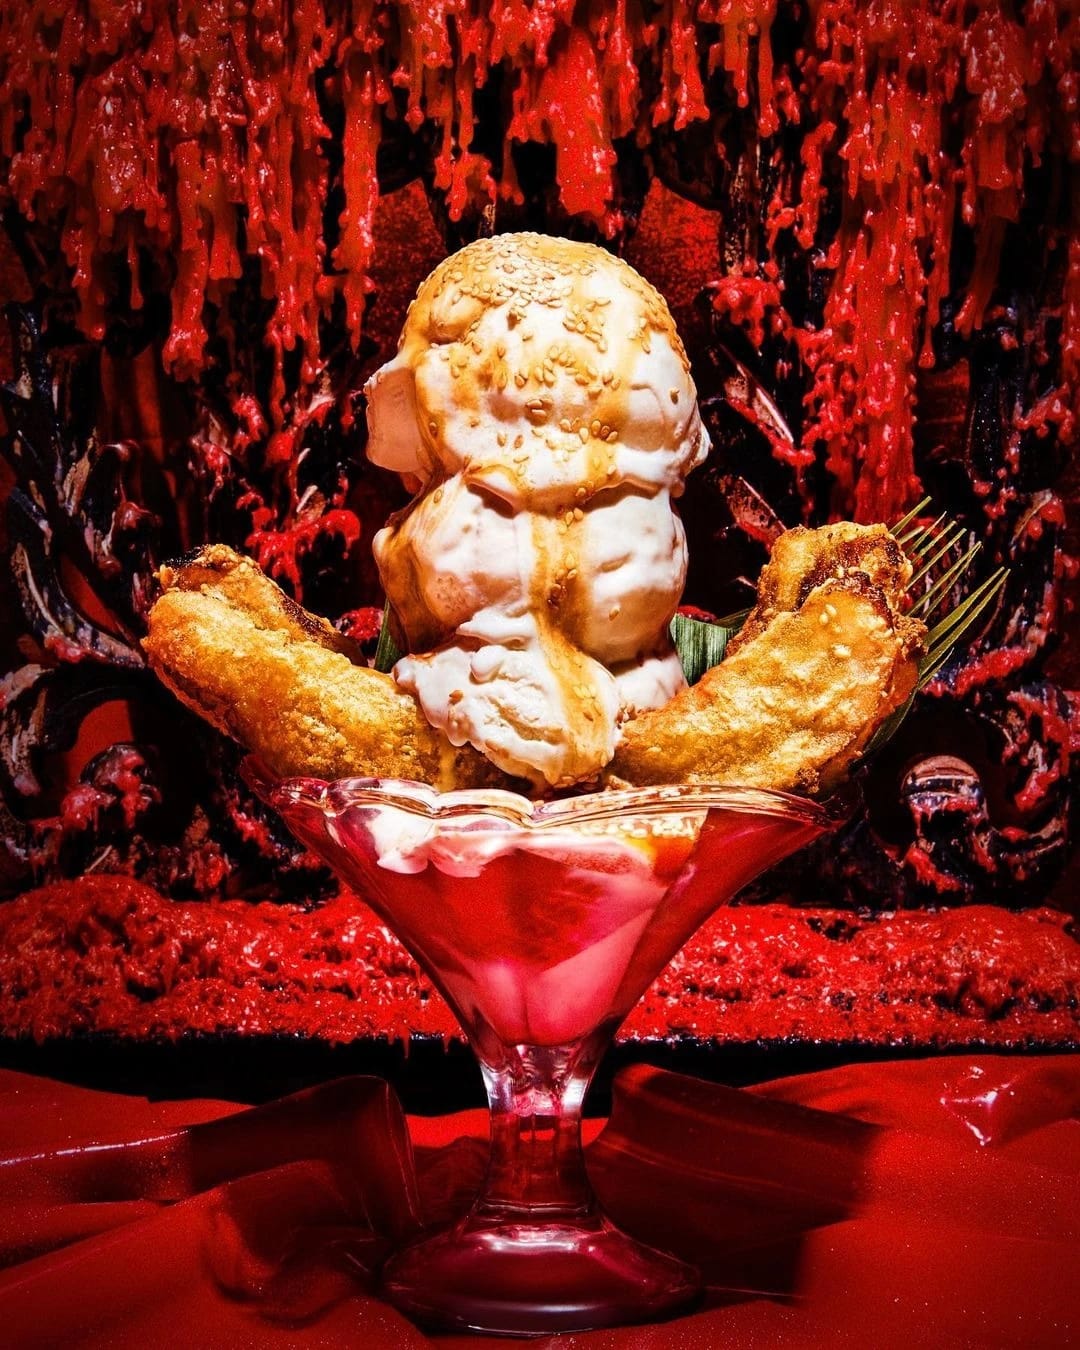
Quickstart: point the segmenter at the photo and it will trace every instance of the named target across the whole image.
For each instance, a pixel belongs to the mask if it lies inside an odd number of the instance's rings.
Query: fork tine
[[[981,543],[977,541],[969,550],[953,563],[932,585],[913,607],[913,611],[925,618],[930,615],[941,598],[958,578],[965,572],[973,559],[981,548]]]
[[[900,539],[901,546],[912,560],[918,557],[938,537],[935,531],[940,522],[940,517],[939,520],[917,528],[909,532]]]
[[[916,554],[921,557],[925,553],[931,549],[940,537],[940,528],[947,519],[947,513],[942,513],[939,517],[923,530],[917,541],[906,546],[908,552]]]
[[[919,666],[917,689],[922,689],[934,678],[947,663],[960,636],[979,619],[1003,588],[1008,576],[1008,569],[1002,567],[979,589],[985,592],[963,615],[958,628],[954,622],[949,633],[931,645]]]
[[[913,586],[923,579],[939,561],[957,545],[966,532],[964,527],[955,522],[950,521],[940,538],[940,545],[927,557],[923,561],[921,565],[913,575],[909,587]]]
[[[969,632],[1003,590],[1009,574],[1007,567],[1000,567],[965,597],[955,609],[944,614],[927,634],[927,649],[919,665],[915,688],[906,703],[879,727],[865,753],[870,754],[891,737],[912,705],[916,693],[924,688],[946,665],[957,642]],[[891,527],[891,532],[913,566],[913,575],[907,587],[908,593],[954,550],[962,546],[967,529],[943,513],[929,525],[920,526],[913,523],[931,501],[927,496]],[[966,575],[982,545],[978,540],[947,565],[942,574],[928,586],[924,594],[913,601],[910,612],[927,623],[956,582]]]
[[[928,494],[890,527],[891,533],[897,537],[909,527],[917,517],[930,503],[932,499]]]
[[[941,536],[941,542],[933,552],[928,553],[913,573],[906,588],[910,590],[929,575],[943,559],[960,547],[966,532],[963,525],[950,525],[949,532]],[[950,567],[953,563],[945,563]]]
[[[915,525],[901,533],[893,534],[897,541],[905,550],[909,549],[912,543],[925,537],[928,527],[924,526]]]
[[[932,654],[953,640],[959,630],[973,623],[981,615],[1003,587],[1008,571],[1002,567],[988,578],[968,596],[958,607],[943,618],[928,634],[928,654]]]

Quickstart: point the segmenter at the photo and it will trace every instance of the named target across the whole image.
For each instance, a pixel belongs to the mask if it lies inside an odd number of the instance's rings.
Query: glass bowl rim
[[[661,815],[668,811],[717,808],[774,816],[826,830],[849,814],[850,805],[834,797],[822,802],[771,789],[716,783],[684,783],[608,789],[535,801],[511,790],[496,788],[467,788],[443,792],[424,783],[402,779],[354,776],[333,780],[305,777],[277,778],[251,757],[244,761],[244,778],[263,801],[279,810],[304,806],[334,818],[357,806],[372,805],[390,806],[418,818],[441,822],[488,817],[534,831],[602,821],[629,815]]]

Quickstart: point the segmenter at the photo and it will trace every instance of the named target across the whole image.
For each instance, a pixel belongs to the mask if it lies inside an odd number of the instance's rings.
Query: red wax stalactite
[[[56,225],[85,331],[100,339],[117,285],[114,257],[129,261],[128,305],[143,304],[140,260],[169,291],[173,316],[162,359],[182,379],[200,379],[214,334],[233,339],[227,301],[244,268],[256,267],[266,308],[261,335],[274,365],[265,408],[272,426],[303,425],[327,360],[320,325],[338,311],[355,350],[371,290],[377,155],[386,118],[430,129],[430,180],[452,221],[522,197],[514,148],[527,141],[553,145],[562,208],[613,238],[624,224],[615,175],[618,142],[748,109],[765,158],[778,133],[799,124],[802,147],[771,204],[764,254],[726,280],[720,305],[754,342],[786,335],[803,359],[807,387],[803,448],[822,457],[835,478],[835,506],[869,520],[897,513],[917,490],[913,454],[917,371],[934,363],[931,338],[947,295],[956,225],[973,231],[973,266],[961,285],[955,328],[968,336],[984,322],[1007,233],[1023,202],[1025,173],[1053,149],[1069,161],[1080,158],[1077,60],[1080,7],[1036,0],[1013,8],[997,0],[881,0],[869,9],[853,0],[817,0],[806,17],[806,41],[790,66],[773,55],[778,0],[668,0],[646,9],[633,0],[593,7],[567,0],[504,6],[412,0],[271,0],[235,5],[223,0],[125,0],[110,7],[31,0],[0,12],[0,73],[9,95],[0,114],[0,155],[8,169],[7,195],[23,215]],[[769,265],[786,231],[831,277],[820,323],[793,329]],[[1072,237],[1062,321],[1063,380],[1075,389],[1080,343],[1080,259]],[[498,67],[504,88],[501,167],[477,147],[476,97]],[[837,163],[847,182],[840,227],[824,237],[820,207]],[[327,105],[340,109],[342,158],[333,180],[324,150]],[[326,216],[332,189],[344,202],[333,221]]]
[[[765,275],[760,277],[753,262],[744,265],[742,275],[729,276],[717,285],[712,296],[713,309],[732,323],[743,326],[755,348],[761,346],[767,330],[774,333],[786,333],[791,326],[782,308],[782,289],[775,264],[766,264],[763,270]]]
[[[814,31],[796,71],[774,70],[769,37],[775,5],[722,3],[714,14],[723,27],[722,61],[732,78],[737,104],[755,108],[758,134],[765,139],[786,124],[802,124],[801,173],[781,176],[781,188],[768,209],[768,257],[786,230],[831,278],[820,322],[789,331],[804,364],[808,384],[803,446],[822,455],[835,481],[834,508],[868,521],[896,517],[919,491],[913,458],[917,370],[934,365],[932,336],[957,279],[949,273],[958,226],[973,233],[971,274],[962,279],[955,329],[964,337],[980,328],[992,298],[1008,227],[1020,215],[1027,169],[1038,167],[1049,143],[1067,160],[1077,161],[1077,53],[1080,48],[1080,10],[1036,0],[1016,9],[991,0],[965,5],[948,0],[862,5],[852,0],[825,0],[811,7]],[[759,346],[766,335],[787,329],[781,294],[751,298],[743,275],[719,282],[714,303]],[[1063,371],[1076,389],[1080,281],[1074,229],[1063,319]],[[831,238],[819,229],[829,166],[838,162],[847,180],[841,221]]]
[[[298,347],[305,358],[299,389],[309,391],[319,376],[319,324],[340,289],[354,346],[362,330],[378,188],[374,163],[384,116],[395,117],[393,90],[404,91],[404,121],[415,131],[426,122],[435,129],[431,176],[453,219],[519,193],[512,162],[514,144],[528,140],[555,145],[563,207],[614,232],[618,215],[611,178],[617,139],[646,133],[669,116],[679,128],[707,116],[696,6],[671,0],[645,15],[632,0],[582,13],[576,0],[493,11],[481,4],[423,4],[416,0],[362,0],[327,6],[316,0],[267,0],[259,5],[126,0],[107,9],[78,0],[57,16],[48,0],[33,0],[0,11],[0,72],[9,95],[0,118],[0,154],[9,169],[8,195],[23,215],[58,225],[85,331],[99,339],[112,291],[108,263],[114,253],[136,261],[141,249],[158,265],[172,302],[172,322],[163,361],[180,378],[197,379],[229,291],[246,264],[256,264],[268,310],[262,337],[278,360]],[[497,182],[490,160],[475,148],[475,94],[500,64],[508,87],[502,178]],[[340,234],[328,253],[324,216],[330,184],[321,142],[329,136],[320,99],[343,109]],[[661,69],[660,87],[645,102],[638,70],[651,62]],[[275,421],[286,420],[280,377],[270,399]]]
[[[365,307],[372,285],[368,274],[374,250],[373,221],[378,196],[376,158],[380,134],[379,110],[390,98],[388,87],[360,45],[356,43],[341,66],[342,97],[344,106],[343,171],[345,206],[339,218],[340,241],[333,255],[334,266],[342,273],[347,325],[354,345],[359,341]]]
[[[804,207],[797,215],[804,240],[816,226],[821,197],[821,155],[830,140],[846,169],[846,193],[841,225],[820,264],[833,274],[819,331],[798,331],[796,341],[810,376],[804,444],[823,446],[839,506],[853,506],[858,519],[877,520],[896,515],[917,489],[913,458],[914,386],[921,328],[927,343],[948,278],[948,260],[933,251],[951,238],[951,195],[940,141],[946,90],[955,87],[958,32],[926,7],[883,6],[875,24],[859,21],[852,5],[821,5],[817,15],[817,54],[805,71],[809,103],[820,115],[818,134],[808,139],[804,156]]]
[[[765,138],[776,133],[780,125],[775,98],[770,30],[776,14],[777,0],[751,0],[738,3],[734,0],[727,0],[718,7],[717,18],[722,26],[723,36],[721,47],[723,65],[733,79],[738,106],[745,108],[751,104],[751,46],[757,51],[754,69],[758,103],[758,124],[761,135]]]

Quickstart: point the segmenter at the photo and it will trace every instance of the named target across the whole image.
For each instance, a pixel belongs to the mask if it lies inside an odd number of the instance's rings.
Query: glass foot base
[[[681,1261],[637,1242],[597,1214],[578,1220],[550,1222],[484,1221],[471,1216],[451,1229],[413,1243],[390,1258],[382,1272],[383,1295],[400,1310],[430,1329],[473,1331],[526,1336],[585,1330],[659,1319],[686,1309],[696,1301],[701,1288],[698,1272]]]

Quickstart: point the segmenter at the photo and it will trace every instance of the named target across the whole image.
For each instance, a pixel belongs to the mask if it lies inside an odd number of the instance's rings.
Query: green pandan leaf
[[[706,671],[722,661],[728,640],[739,630],[741,622],[728,626],[711,623],[676,614],[671,622],[670,632],[689,684],[696,683]],[[401,655],[391,635],[389,621],[389,607],[385,606],[374,661],[374,669],[388,674]],[[733,617],[741,621],[746,617],[744,613]]]
[[[689,685],[695,684],[706,671],[722,661],[728,641],[738,631],[738,627],[727,627],[677,614],[671,620],[670,631]]]
[[[389,621],[389,607],[387,603],[384,607],[382,622],[374,659],[374,669],[382,673],[389,673],[399,659],[401,655],[391,635]]]

